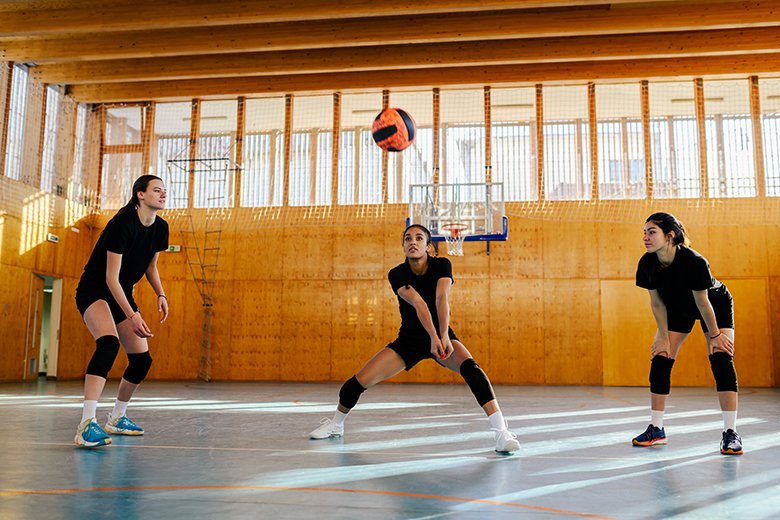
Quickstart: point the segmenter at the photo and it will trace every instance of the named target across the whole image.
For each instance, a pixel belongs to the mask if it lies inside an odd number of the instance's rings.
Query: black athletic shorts
[[[433,359],[440,363],[430,351],[431,345],[431,340],[429,336],[401,336],[386,346],[396,352],[403,360],[405,364],[405,370],[409,372],[416,364],[425,359]],[[452,329],[450,327],[448,334],[450,340],[459,340]]]
[[[124,312],[111,294],[109,288],[96,288],[80,281],[76,291],[76,305],[82,317],[90,305],[99,300],[106,300],[115,323],[116,325],[128,319]],[[125,288],[125,295],[134,312],[139,310],[133,297],[132,290],[128,291]]]
[[[716,321],[719,328],[729,328],[734,329],[734,322],[733,299],[725,284],[722,284],[720,288],[708,291],[708,297],[715,313]],[[680,333],[690,333],[692,330],[697,318],[692,318],[673,312],[667,311],[668,330]],[[709,331],[703,320],[700,320],[700,324],[705,334]]]

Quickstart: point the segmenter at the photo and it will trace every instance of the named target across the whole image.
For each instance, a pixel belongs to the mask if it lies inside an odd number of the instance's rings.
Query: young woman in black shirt
[[[403,232],[403,246],[406,260],[388,273],[389,282],[398,299],[402,322],[397,339],[381,350],[341,387],[338,406],[333,419],[326,418],[321,421],[321,425],[310,434],[311,439],[323,439],[343,436],[345,418],[365,390],[403,370],[410,370],[419,362],[428,358],[434,359],[441,365],[461,374],[490,421],[491,429],[495,431],[496,451],[500,453],[511,453],[520,448],[515,435],[509,431],[488,378],[450,327],[449,293],[453,282],[451,264],[448,259],[428,256],[428,249],[431,243],[431,233],[423,226],[411,225]]]
[[[168,248],[168,224],[156,213],[165,208],[166,190],[161,178],[146,174],[134,182],[132,199],[110,220],[101,234],[85,267],[76,291],[77,307],[96,342],[96,349],[86,370],[83,414],[75,438],[76,446],[90,448],[111,444],[110,434],[127,435],[142,435],[145,431],[126,416],[127,405],[136,389],[146,376],[152,362],[146,339],[154,335],[140,314],[133,298],[133,287],[144,275],[156,293],[158,311],[162,314],[161,324],[168,317],[168,304],[157,268],[158,253]],[[128,365],[120,383],[114,409],[107,416],[104,428],[99,426],[95,417],[97,404],[121,343],[128,355]]]
[[[649,291],[652,312],[657,325],[657,330],[651,349],[650,385],[651,389],[651,423],[646,430],[631,441],[636,447],[667,443],[663,422],[664,409],[670,389],[670,379],[672,367],[682,344],[698,319],[707,338],[709,358],[717,389],[724,422],[720,453],[732,455],[743,453],[740,436],[736,432],[737,394],[737,375],[733,364],[734,348],[734,323],[732,298],[726,286],[712,276],[706,259],[690,247],[684,227],[674,216],[667,213],[655,213],[647,219],[644,229],[644,243],[647,253],[640,259],[636,275],[636,285]]]

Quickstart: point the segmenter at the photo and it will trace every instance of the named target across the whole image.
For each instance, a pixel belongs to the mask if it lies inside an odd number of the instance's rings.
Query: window
[[[59,120],[60,104],[60,97],[58,89],[54,87],[48,87],[47,92],[44,137],[44,144],[42,154],[41,189],[48,192],[52,191],[53,181],[56,175],[56,164],[57,142]]]
[[[5,168],[5,175],[12,179],[19,180],[21,175],[24,141],[25,121],[27,105],[27,96],[28,72],[25,66],[15,65],[13,71],[11,94],[11,102],[8,117],[8,131]]]

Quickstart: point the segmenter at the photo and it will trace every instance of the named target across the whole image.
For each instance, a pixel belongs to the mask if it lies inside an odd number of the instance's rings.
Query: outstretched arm
[[[431,339],[431,352],[438,358],[442,357],[445,352],[436,330],[429,310],[425,302],[418,292],[412,287],[408,285],[398,289],[397,294],[405,301],[414,307],[418,318]]]
[[[436,295],[436,306],[439,323],[439,334],[445,351],[443,358],[448,358],[454,350],[448,334],[450,319],[449,295],[452,285],[452,279],[448,277],[444,277],[437,280]]]

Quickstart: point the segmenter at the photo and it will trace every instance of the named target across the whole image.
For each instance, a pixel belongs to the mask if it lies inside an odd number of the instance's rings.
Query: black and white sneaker
[[[742,441],[740,436],[732,429],[728,429],[722,433],[721,449],[721,453],[728,455],[739,455],[743,454]]]

